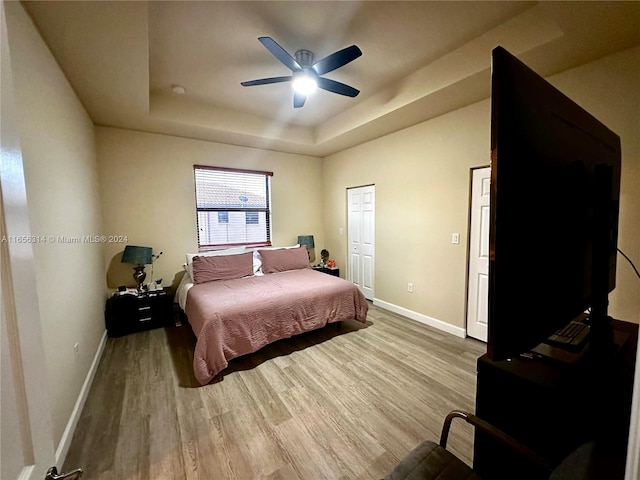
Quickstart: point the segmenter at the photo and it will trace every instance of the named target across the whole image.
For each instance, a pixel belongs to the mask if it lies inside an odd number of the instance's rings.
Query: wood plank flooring
[[[366,327],[355,322],[345,322],[272,344],[257,352],[231,361],[223,376],[207,386],[199,387],[193,375],[192,362],[195,338],[188,324],[109,339],[62,471],[83,467],[85,479],[152,480],[169,479],[232,480],[348,480],[381,479],[406,454],[424,439],[438,440],[444,417],[452,409],[474,410],[476,358],[486,352],[484,343],[473,340],[456,338],[371,305]],[[470,464],[472,455],[472,430],[465,423],[455,421],[449,439],[449,449]]]

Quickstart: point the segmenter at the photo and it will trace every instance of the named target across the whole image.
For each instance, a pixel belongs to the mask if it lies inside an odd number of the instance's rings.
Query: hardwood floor
[[[476,358],[485,352],[485,344],[474,340],[456,338],[371,305],[367,326],[348,321],[275,343],[257,352],[232,361],[222,377],[208,386],[198,387],[191,365],[195,338],[188,324],[109,339],[62,471],[83,467],[86,479],[152,480],[165,479],[239,480],[324,479],[380,479],[405,455],[424,439],[438,440],[444,416],[454,408],[474,411]],[[472,461],[472,429],[462,422],[454,422],[448,448],[468,463]]]

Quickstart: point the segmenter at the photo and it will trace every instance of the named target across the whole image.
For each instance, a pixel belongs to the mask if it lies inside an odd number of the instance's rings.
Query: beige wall
[[[106,235],[125,235],[129,244],[153,247],[155,253],[164,252],[154,266],[154,276],[163,278],[163,285],[176,285],[187,253],[197,253],[197,242],[193,164],[272,171],[273,244],[279,246],[295,244],[299,234],[313,234],[317,246],[323,245],[321,171],[321,160],[314,157],[290,154],[162,135],[143,133],[97,126],[96,133],[105,231]],[[125,244],[117,244],[107,244],[106,259],[111,287],[115,287],[122,282],[133,283],[131,267],[118,264]],[[148,282],[151,268],[147,268]]]
[[[347,237],[346,204],[346,188],[366,184],[376,184],[376,257],[375,298],[459,327],[463,327],[465,293],[466,257],[465,239],[468,219],[469,168],[488,164],[489,112],[484,104],[477,104],[328,157],[324,160],[325,192],[325,223],[329,247],[341,266],[346,267]],[[456,246],[450,242],[453,232],[462,233],[462,242]],[[414,283],[414,293],[407,293],[407,282]],[[339,229],[343,228],[344,235],[340,236]]]
[[[465,327],[466,277],[470,168],[489,164],[490,138],[490,102],[486,100],[325,158],[323,163],[325,227],[328,248],[341,266],[346,267],[347,249],[346,188],[368,184],[376,185],[376,257],[375,298],[458,327]],[[551,78],[552,82],[621,136],[623,151],[622,187],[619,246],[640,265],[640,162],[640,119],[639,48],[611,56]],[[636,321],[640,310],[639,281],[624,260],[619,257],[618,287],[611,297],[610,313],[618,318]],[[461,233],[461,244],[450,243],[453,232]],[[414,293],[407,293],[407,282],[414,282]]]
[[[8,2],[6,6],[10,54],[14,76],[20,139],[24,164],[31,234],[45,238],[33,246],[36,263],[36,283],[48,376],[48,384],[55,444],[59,443],[104,332],[103,311],[106,291],[104,279],[103,248],[101,244],[76,243],[70,244],[59,241],[58,236],[72,237],[99,234],[102,230],[93,123],[81,105],[63,74],[28,17],[18,2]],[[76,342],[79,347],[78,355],[73,352]]]

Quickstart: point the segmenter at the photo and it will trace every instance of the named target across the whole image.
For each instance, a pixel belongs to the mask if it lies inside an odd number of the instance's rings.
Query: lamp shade
[[[300,235],[302,236],[298,236],[298,243],[307,247],[307,249],[310,249],[315,247],[314,239],[313,235]]]
[[[127,245],[124,251],[121,262],[124,263],[143,265],[152,264],[152,247],[135,246]]]

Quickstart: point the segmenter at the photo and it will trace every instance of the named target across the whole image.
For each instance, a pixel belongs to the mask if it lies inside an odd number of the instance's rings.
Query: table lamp
[[[312,235],[300,235],[302,236],[298,236],[298,244],[303,245],[307,248],[310,263],[311,261],[311,249],[315,248],[314,236]]]
[[[139,293],[142,289],[142,285],[146,277],[146,274],[144,270],[146,264],[152,264],[152,248],[150,247],[135,246],[127,245],[124,251],[121,262],[124,263],[134,264],[134,270],[133,277],[137,284],[137,289]]]

